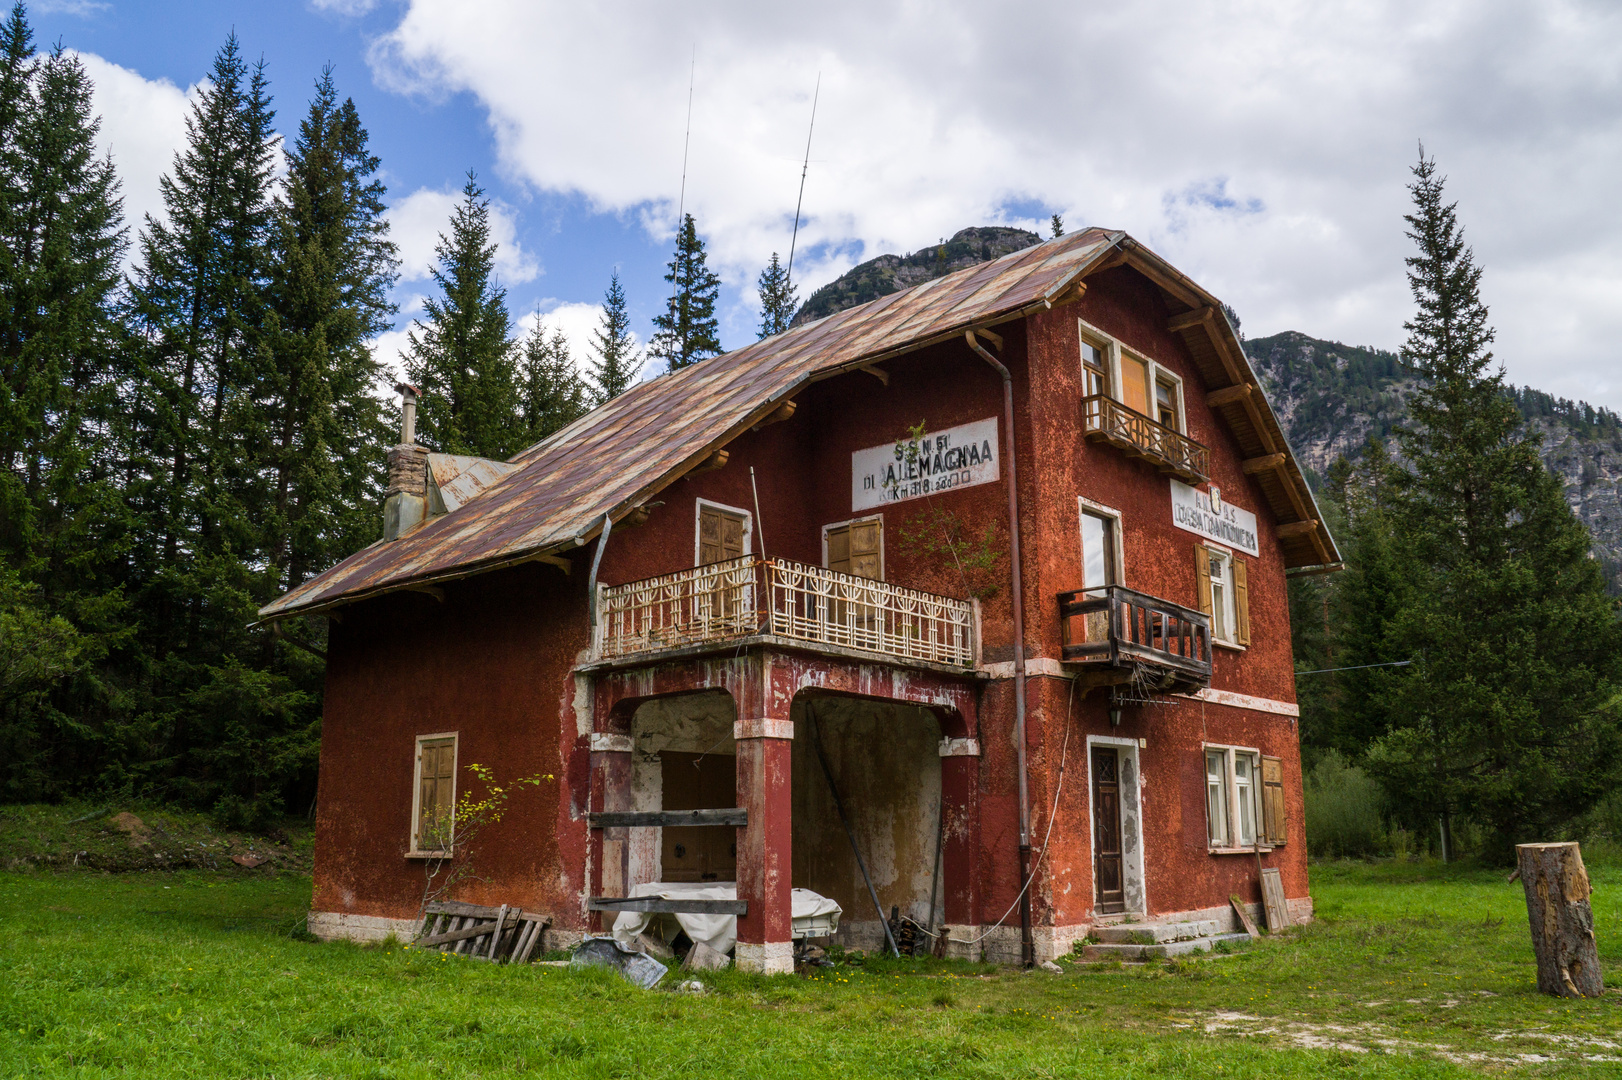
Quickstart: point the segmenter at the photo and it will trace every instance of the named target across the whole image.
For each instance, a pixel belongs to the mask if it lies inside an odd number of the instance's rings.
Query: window
[[[1108,361],[1104,351],[1098,347],[1084,340],[1081,344],[1081,353],[1083,373],[1083,396],[1090,397],[1109,394]]]
[[[413,822],[410,848],[412,853],[435,854],[450,852],[454,826],[455,778],[457,751],[457,736],[453,734],[418,736],[416,741],[415,786],[413,801]]]
[[[1247,850],[1274,846],[1285,833],[1280,759],[1263,757],[1257,751],[1247,748],[1206,746],[1205,751],[1208,844],[1214,850]]]
[[[750,515],[745,511],[700,499],[696,501],[697,527],[695,558],[698,566],[739,558],[750,551]]]
[[[1156,410],[1153,418],[1164,427],[1181,432],[1183,429],[1181,403],[1181,388],[1178,382],[1163,373],[1158,373],[1156,380]]]
[[[1090,590],[1120,583],[1117,568],[1116,535],[1117,517],[1084,508],[1080,513],[1083,575],[1083,587]]]
[[[1245,647],[1250,641],[1250,625],[1248,603],[1248,574],[1246,564],[1226,550],[1204,545],[1195,545],[1197,596],[1199,609],[1210,617],[1212,642]]]
[[[875,516],[824,527],[824,562],[827,569],[873,580],[884,580],[883,553],[883,516]]]

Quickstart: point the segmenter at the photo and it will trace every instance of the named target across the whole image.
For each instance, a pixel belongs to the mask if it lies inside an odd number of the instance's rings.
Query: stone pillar
[[[632,742],[630,735],[595,732],[590,735],[591,771],[590,807],[594,811],[622,812],[631,810]],[[623,897],[627,894],[628,868],[628,830],[624,828],[589,829],[591,879],[588,885],[589,895],[605,897]],[[612,925],[615,913],[592,912],[589,916],[591,929],[605,933]]]
[[[980,841],[978,797],[980,762],[980,748],[976,739],[947,737],[940,741],[941,795],[944,818],[943,883],[944,921],[950,925],[974,927],[979,923],[977,895],[977,855]]]
[[[748,824],[738,829],[737,896],[748,903],[747,911],[738,921],[735,960],[738,970],[764,974],[785,974],[794,971],[791,915],[792,867],[791,782],[792,720],[765,717],[742,717],[733,722],[736,743],[737,805],[748,810]]]

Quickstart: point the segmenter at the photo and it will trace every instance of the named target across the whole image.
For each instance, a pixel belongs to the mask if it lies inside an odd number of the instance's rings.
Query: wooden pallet
[[[504,905],[493,908],[458,902],[437,902],[425,907],[422,929],[414,943],[418,948],[429,948],[499,963],[528,963],[538,950],[544,953],[541,942],[552,921],[550,916]]]

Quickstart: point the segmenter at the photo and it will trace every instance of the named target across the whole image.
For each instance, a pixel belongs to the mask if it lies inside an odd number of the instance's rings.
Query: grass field
[[[872,959],[825,970],[815,978],[708,975],[704,995],[636,990],[606,974],[502,967],[412,949],[314,943],[301,933],[309,879],[293,873],[31,871],[0,873],[0,1075],[200,1077],[1043,1077],[1441,1077],[1505,1073],[1529,1076],[1622,1076],[1622,993],[1573,1003],[1537,995],[1521,890],[1498,871],[1387,863],[1315,865],[1316,925],[1226,957],[1134,967],[1067,965],[1063,975]],[[1597,931],[1608,971],[1622,965],[1622,863],[1592,859]]]

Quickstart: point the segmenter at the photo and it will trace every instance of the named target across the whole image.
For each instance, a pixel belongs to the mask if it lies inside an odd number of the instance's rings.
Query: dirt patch
[[[123,811],[111,818],[111,823],[114,827],[128,836],[131,847],[140,848],[150,846],[151,829],[137,816],[127,811]]]

